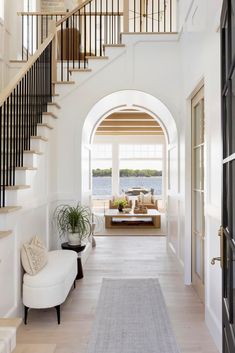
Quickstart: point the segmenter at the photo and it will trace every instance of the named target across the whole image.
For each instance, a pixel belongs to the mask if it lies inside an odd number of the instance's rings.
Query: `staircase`
[[[1,168],[0,179],[0,241],[3,249],[0,255],[0,287],[5,287],[7,283],[1,281],[1,273],[5,273],[10,265],[19,267],[19,250],[23,241],[28,240],[33,234],[28,234],[27,226],[23,224],[19,227],[20,235],[15,232],[15,225],[19,223],[25,212],[30,212],[35,200],[48,193],[47,176],[48,161],[57,158],[55,151],[58,145],[57,137],[54,133],[63,108],[60,104],[60,100],[104,70],[113,62],[123,55],[126,51],[125,36],[125,32],[132,32],[138,34],[150,34],[173,32],[174,22],[170,16],[174,7],[166,8],[164,1],[148,1],[148,8],[141,6],[142,2],[134,0],[129,2],[112,1],[112,7],[108,1],[96,0],[87,0],[82,4],[55,23],[46,21],[46,29],[40,26],[42,33],[38,32],[30,38],[42,38],[41,43],[29,44],[26,49],[22,42],[22,60],[26,61],[11,83],[0,95],[0,164]],[[21,344],[16,347],[15,353],[34,352],[54,352],[54,345],[40,345],[34,346]],[[34,216],[36,221],[35,230],[38,226],[45,215],[40,213]],[[20,292],[18,289],[18,299],[17,306],[21,306]],[[32,15],[32,22],[35,15],[22,13],[22,18]],[[12,263],[12,251],[16,256],[16,263]],[[56,184],[56,170],[51,178]],[[41,231],[46,230],[50,233],[50,226],[46,226]],[[10,311],[11,304],[5,299]],[[21,278],[20,269],[16,277]],[[162,24],[156,21],[162,17]],[[43,24],[43,14],[39,22]],[[37,181],[43,180],[43,186]],[[17,235],[17,242],[12,238]],[[153,6],[156,2],[159,7]]]

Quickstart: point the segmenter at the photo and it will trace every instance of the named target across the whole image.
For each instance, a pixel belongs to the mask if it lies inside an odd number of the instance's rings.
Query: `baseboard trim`
[[[215,316],[208,306],[206,306],[205,309],[205,321],[211,335],[220,353],[222,353],[222,325],[219,321]]]

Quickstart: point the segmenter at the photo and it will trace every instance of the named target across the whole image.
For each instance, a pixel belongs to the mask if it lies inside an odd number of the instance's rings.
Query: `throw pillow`
[[[21,251],[21,257],[22,265],[26,273],[30,275],[35,275],[46,265],[47,261],[47,250],[42,241],[38,236],[34,236],[30,243],[27,243],[23,244]]]
[[[144,195],[141,191],[140,194],[138,196],[138,201],[139,203],[143,203],[143,199]]]
[[[152,198],[152,197],[151,193],[146,193],[148,194],[143,195],[143,203],[146,204],[151,204]]]

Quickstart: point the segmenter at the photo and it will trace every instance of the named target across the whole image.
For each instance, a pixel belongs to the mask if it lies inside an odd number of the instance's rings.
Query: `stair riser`
[[[38,151],[43,152],[45,151],[47,142],[39,139],[31,139],[30,149],[33,150],[34,150]]]
[[[53,126],[55,125],[56,119],[52,117],[49,115],[43,115],[42,119],[42,123],[46,123],[52,126]]]
[[[17,190],[6,190],[5,198],[6,200],[6,206],[14,205],[15,206],[21,206],[28,201],[29,201],[32,195],[32,191],[29,187],[29,189]]]
[[[38,163],[39,161],[40,155],[38,155],[31,153],[24,153],[24,166],[27,167],[38,167]]]
[[[16,170],[15,179],[15,184],[18,185],[31,185],[35,176],[36,172],[36,170]]]
[[[51,130],[44,126],[38,126],[37,135],[44,137],[49,138],[50,132]]]

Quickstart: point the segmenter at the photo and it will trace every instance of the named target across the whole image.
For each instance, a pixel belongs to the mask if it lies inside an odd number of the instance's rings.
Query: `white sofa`
[[[32,308],[37,309],[55,307],[57,312],[57,316],[58,324],[60,324],[60,306],[65,300],[73,284],[75,285],[75,281],[77,273],[77,254],[75,251],[67,250],[56,250],[48,253],[48,261],[44,268],[40,272],[33,276],[25,273],[23,279],[23,303],[25,307],[25,314],[24,321],[26,325],[27,323],[28,308]]]

